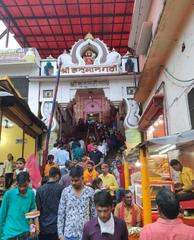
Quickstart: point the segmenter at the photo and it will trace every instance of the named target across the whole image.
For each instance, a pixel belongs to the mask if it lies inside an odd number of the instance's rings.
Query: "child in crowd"
[[[56,163],[54,163],[54,156],[50,154],[49,154],[47,158],[47,163],[45,167],[44,173],[45,177],[48,177],[49,176],[49,172],[51,168],[56,167],[54,168],[59,168],[58,164]]]
[[[84,156],[83,155],[82,160],[83,161],[79,162],[75,160],[74,161],[75,165],[78,165],[82,167],[84,171],[85,170],[87,169],[87,164],[89,160],[90,162],[90,158],[88,156]]]
[[[3,168],[3,172],[5,176],[5,188],[8,189],[11,185],[13,181],[13,172],[14,164],[13,159],[14,159],[12,154],[10,152],[7,156],[7,160],[5,160]]]
[[[92,187],[95,191],[96,194],[97,192],[103,189],[103,182],[101,178],[98,177],[94,179],[92,185]]]
[[[24,158],[22,157],[21,157],[17,159],[16,162],[16,168],[14,172],[13,181],[14,179],[12,186],[10,187],[15,188],[17,186],[16,182],[16,178],[19,173],[22,172],[28,172],[27,168],[25,166],[26,162]]]
[[[28,172],[27,168],[25,166],[26,162],[24,158],[20,157],[22,158],[18,158],[16,162],[16,168],[15,173],[16,177],[20,172]]]

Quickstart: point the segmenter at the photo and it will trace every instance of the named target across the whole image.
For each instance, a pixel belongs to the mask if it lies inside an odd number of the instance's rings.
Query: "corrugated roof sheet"
[[[133,10],[134,0],[32,0],[2,0],[0,3],[0,14],[3,21],[7,26],[10,19],[10,31],[15,34],[16,40],[24,47],[32,47],[37,48],[42,58],[51,54],[54,58],[55,57],[62,53],[64,49],[70,49],[76,40],[77,41],[83,38],[90,31],[94,37],[103,40],[110,48],[114,48],[122,54],[126,53],[130,29]]]

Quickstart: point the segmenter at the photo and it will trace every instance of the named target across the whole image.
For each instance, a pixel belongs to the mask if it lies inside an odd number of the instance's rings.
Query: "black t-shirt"
[[[36,200],[37,208],[40,212],[40,219],[39,217],[40,223],[40,229],[41,233],[46,234],[57,233],[57,224],[58,208],[62,192],[64,188],[64,187],[59,184],[55,182],[49,182],[41,186],[37,191],[36,196]]]
[[[90,153],[90,157],[91,159],[94,163],[96,165],[99,163],[101,158],[103,158],[103,154],[98,150],[97,151],[93,151]]]

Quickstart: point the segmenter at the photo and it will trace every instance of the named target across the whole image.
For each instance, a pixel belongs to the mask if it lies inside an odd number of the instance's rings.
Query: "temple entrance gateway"
[[[87,116],[86,120],[90,122],[99,122],[99,113],[88,113]]]
[[[75,115],[75,119],[78,123],[79,119],[83,119],[85,121],[91,119],[102,122],[107,123],[110,119],[111,106],[109,101],[106,98],[102,89],[91,89],[85,90],[80,89],[82,90],[77,90],[75,97],[73,108]]]
[[[87,34],[84,39],[80,39],[74,44],[70,50],[64,50],[62,54],[56,59],[53,58],[41,59],[41,72],[40,76],[33,77],[29,76],[29,90],[28,103],[31,109],[36,115],[40,114],[42,120],[48,125],[52,108],[52,103],[56,79],[57,67],[61,67],[60,81],[57,96],[57,108],[55,112],[51,134],[51,139],[50,143],[52,146],[52,141],[66,135],[70,135],[78,123],[86,123],[88,120],[102,122],[109,125],[114,124],[116,128],[124,123],[119,119],[125,115],[125,112],[121,106],[124,99],[132,99],[135,88],[139,77],[137,60],[135,57],[126,55],[122,56],[116,49],[110,49],[103,41],[98,38],[94,38],[91,34]],[[129,57],[133,62],[135,67],[130,72],[125,70],[125,64]],[[52,64],[52,70],[49,74],[45,74],[45,66],[50,66]]]

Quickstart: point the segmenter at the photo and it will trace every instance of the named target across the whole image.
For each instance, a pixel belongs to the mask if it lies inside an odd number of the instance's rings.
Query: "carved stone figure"
[[[116,64],[120,65],[121,63],[121,55],[113,48],[111,52],[107,55],[107,60],[105,64],[110,65]]]
[[[63,53],[58,57],[57,62],[58,68],[59,66],[60,65],[65,66],[69,66],[73,65],[72,60],[72,58],[70,54],[68,54],[66,48]]]
[[[52,101],[43,101],[41,105],[41,113],[43,117],[42,116],[42,120],[48,128],[49,125],[50,117],[52,109],[52,103],[53,105]],[[53,116],[53,120],[51,130],[53,131],[57,126],[57,122],[55,116]]]
[[[139,111],[140,111],[138,103],[134,100],[131,99],[127,100],[129,99],[124,99],[127,106],[127,112],[124,122],[124,127],[128,129],[129,128],[136,128],[138,127],[138,123],[140,118]]]

